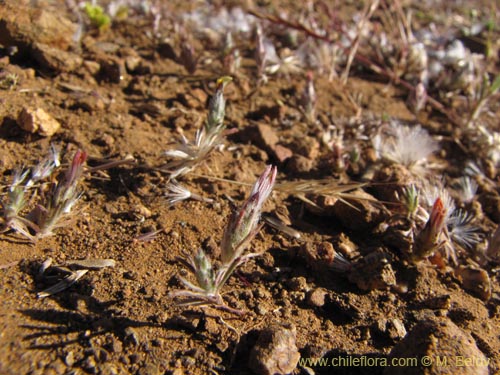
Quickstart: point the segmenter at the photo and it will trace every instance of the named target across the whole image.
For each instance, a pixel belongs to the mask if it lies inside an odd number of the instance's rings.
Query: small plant
[[[190,142],[183,136],[182,143],[172,150],[165,151],[165,155],[177,159],[166,164],[163,169],[170,173],[170,178],[174,178],[187,173],[200,163],[204,161],[215,148],[222,143],[225,127],[224,123],[225,109],[225,99],[223,93],[224,88],[233,78],[225,76],[217,80],[217,88],[215,94],[210,100],[208,117],[203,127],[197,131],[194,142]]]
[[[403,192],[400,201],[404,204],[405,210],[406,208],[408,218],[413,218],[416,213],[418,209],[419,205],[419,192],[415,184],[411,184],[403,189]]]
[[[109,15],[107,15],[101,6],[92,4],[88,2],[84,4],[83,9],[90,21],[93,26],[99,29],[99,31],[103,31],[109,28],[111,24],[111,19]]]
[[[242,314],[242,311],[228,307],[224,302],[220,293],[222,288],[236,268],[251,258],[260,255],[259,253],[244,253],[250,242],[263,226],[259,222],[262,206],[269,196],[274,186],[277,172],[276,167],[268,166],[254,185],[249,197],[240,209],[232,215],[223,236],[221,244],[221,264],[217,271],[213,266],[210,260],[202,249],[198,250],[194,257],[189,256],[181,261],[196,278],[196,284],[183,278],[180,279],[187,289],[170,292],[170,297],[175,298],[180,297],[186,299],[179,305],[192,305],[196,306],[211,305],[233,313]]]
[[[58,228],[65,226],[71,222],[69,215],[73,207],[81,195],[78,187],[83,171],[83,166],[87,158],[87,154],[79,149],[74,157],[71,165],[66,172],[62,180],[53,183],[48,195],[47,196],[45,205],[37,205],[30,215],[34,219],[36,234],[39,238],[53,235],[53,231]]]
[[[12,229],[31,240],[52,235],[54,230],[68,224],[71,211],[80,196],[78,185],[83,172],[83,166],[87,156],[85,152],[78,150],[75,155],[71,165],[59,181],[53,180],[49,189],[45,190],[46,184],[39,184],[53,175],[55,168],[59,166],[59,151],[56,147],[52,147],[49,156],[42,160],[32,171],[28,170],[16,172],[8,191],[7,198],[2,204],[3,217],[4,221],[2,232]],[[39,203],[25,216],[22,216],[22,211],[40,195]]]

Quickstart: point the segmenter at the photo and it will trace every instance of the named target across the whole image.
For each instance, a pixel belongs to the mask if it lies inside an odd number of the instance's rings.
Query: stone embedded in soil
[[[75,70],[83,64],[83,59],[77,54],[59,49],[42,43],[34,43],[32,48],[33,48],[32,56],[43,68],[60,72],[70,72]]]
[[[180,94],[179,100],[189,108],[202,109],[206,108],[207,99],[208,101],[208,96],[205,91],[199,88],[196,88],[185,94]]]
[[[119,83],[123,80],[126,75],[125,65],[123,60],[114,56],[101,56],[98,62],[100,66],[99,78],[105,81],[113,83]]]
[[[405,338],[392,349],[388,360],[389,364],[392,359],[405,358],[417,358],[418,366],[390,367],[385,368],[384,375],[455,375],[489,375],[488,360],[478,348],[472,336],[462,330],[447,318],[421,321],[409,332]]]
[[[286,165],[286,170],[291,173],[295,173],[297,174],[310,172],[314,167],[314,161],[305,157],[301,155],[293,155],[288,161]]]
[[[320,150],[320,145],[317,139],[309,136],[305,136],[294,139],[290,147],[294,150],[295,153],[305,157],[305,158],[315,160],[319,156]]]
[[[332,266],[335,259],[336,252],[332,244],[329,242],[324,241],[319,243],[305,242],[300,250],[301,254],[305,257],[306,261],[311,268],[316,271],[322,273],[330,270]]]
[[[320,288],[316,288],[312,290],[307,294],[307,303],[311,306],[316,307],[320,307],[324,306],[325,302],[325,298],[327,294],[327,293],[324,289]]]
[[[0,28],[0,43],[4,46],[18,46],[20,50],[35,42],[50,45],[63,50],[66,50],[74,44],[73,37],[78,27],[66,18],[55,12],[44,10],[30,6],[24,6],[19,2],[6,1],[1,3],[0,10],[0,18],[2,21]]]
[[[37,133],[42,136],[49,137],[55,134],[59,130],[61,126],[59,122],[41,108],[35,110],[28,108],[23,108],[18,116],[17,123],[22,129],[31,133]]]
[[[401,196],[404,187],[406,187],[415,182],[415,178],[404,166],[397,164],[385,166],[377,169],[373,178],[372,182],[377,182],[371,188],[375,196],[379,199],[385,201],[396,201],[396,192]]]
[[[300,357],[296,344],[296,330],[294,326],[284,326],[274,324],[262,330],[256,343],[251,352],[249,360],[249,366],[257,375],[278,375],[291,373],[296,367]]]
[[[396,284],[396,276],[391,264],[389,255],[382,252],[372,252],[355,263],[352,268],[348,276],[349,281],[356,284],[360,289],[369,291],[377,289],[381,290],[386,289]]]
[[[284,146],[279,144],[280,140],[278,136],[274,130],[270,125],[260,123],[255,126],[248,128],[248,136],[260,147],[266,150],[269,154],[280,162],[284,162],[286,159],[290,158],[293,154],[292,150]]]
[[[0,26],[0,44],[6,47],[15,46],[19,49],[18,55],[35,59],[42,68],[58,71],[71,71],[81,65],[83,61],[81,57],[74,53],[68,51],[70,47],[74,45],[73,37],[78,27],[66,18],[57,13],[29,6],[24,6],[18,3],[15,5],[5,1],[0,8],[0,18],[2,22]]]
[[[477,296],[483,300],[486,301],[490,299],[492,294],[492,290],[491,281],[489,276],[487,272],[483,269],[471,266],[460,266],[455,269],[455,274],[460,280],[463,288]]]
[[[390,319],[382,319],[377,322],[376,329],[381,333],[386,335],[394,341],[398,341],[406,336],[407,332],[403,322],[397,318]]]

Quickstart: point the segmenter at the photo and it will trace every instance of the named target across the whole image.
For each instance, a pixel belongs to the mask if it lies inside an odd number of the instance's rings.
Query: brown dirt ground
[[[291,239],[266,226],[251,244],[254,249],[266,250],[263,256],[247,263],[230,279],[224,290],[227,304],[249,311],[243,319],[214,309],[180,308],[167,297],[168,291],[181,287],[176,275],[186,275],[176,258],[184,251],[204,247],[209,253],[215,251],[233,207],[228,198],[240,203],[248,195],[249,187],[190,175],[182,180],[195,192],[214,198],[215,204],[189,201],[168,208],[163,195],[167,176],[152,167],[162,165],[161,153],[179,138],[179,128],[191,138],[206,116],[206,98],[213,93],[216,78],[221,75],[219,63],[203,64],[194,76],[187,75],[183,67],[160,55],[154,41],[146,36],[151,23],[135,19],[117,23],[105,33],[85,35],[80,55],[89,62],[107,59],[121,63],[129,55],[138,56],[146,68],[143,72],[125,73],[119,82],[93,74],[87,65],[68,71],[51,71],[29,57],[19,59],[3,54],[0,68],[19,75],[18,85],[12,90],[0,90],[0,176],[7,185],[16,166],[33,164],[47,153],[50,143],[62,144],[66,162],[78,147],[90,154],[89,165],[97,165],[101,159],[135,156],[137,165],[115,168],[84,180],[83,209],[75,224],[33,244],[11,233],[0,235],[0,265],[13,265],[0,269],[0,374],[66,374],[96,373],[169,374],[250,373],[247,364],[250,350],[261,328],[273,322],[289,322],[297,327],[297,345],[303,357],[321,357],[329,352],[386,357],[397,341],[374,328],[381,319],[400,319],[408,330],[426,316],[446,315],[462,329],[472,334],[482,352],[491,359],[490,372],[497,373],[500,368],[500,310],[498,306],[499,281],[492,277],[493,297],[488,303],[463,290],[456,278],[427,264],[415,268],[396,261],[393,265],[401,288],[363,292],[341,275],[315,272],[306,264],[300,250],[304,244],[330,241],[343,231],[362,249],[372,246],[370,235],[343,228],[335,217],[321,217],[308,212],[298,220],[303,203],[282,193],[275,193],[264,211],[286,207],[302,236],[300,240]],[[250,49],[244,60],[244,74],[227,87],[227,126],[241,131],[228,139],[225,150],[218,151],[195,173],[252,183],[267,163],[276,161],[244,131],[257,122],[272,124],[283,144],[290,145],[316,135],[300,119],[295,97],[303,90],[304,78],[275,78],[251,96],[253,64]],[[346,87],[319,79],[316,88],[319,94],[318,112],[332,119],[346,119],[357,114],[346,94],[362,93],[361,106],[364,114],[383,115],[414,121],[414,117],[405,104],[406,94],[399,88],[361,72],[350,78]],[[46,299],[37,299],[35,293],[48,286],[37,277],[39,265],[50,256],[58,264],[66,259],[111,258],[117,261],[117,267],[90,272],[68,290]],[[62,124],[61,130],[49,139],[22,131],[16,124],[17,115],[24,106],[42,107]],[[429,111],[421,119],[426,127],[444,132],[451,126],[443,117]],[[316,308],[307,302],[307,291],[321,287],[326,293],[325,305]],[[422,301],[449,295],[450,307],[444,311],[423,305]],[[141,243],[133,240],[140,234],[159,228],[165,228],[153,241]],[[95,42],[113,42],[119,47],[117,52],[100,52]],[[280,181],[298,176],[280,163]],[[320,167],[306,177],[328,177]],[[349,369],[344,373],[364,373],[365,369]],[[287,127],[283,116],[296,125]],[[371,369],[370,374],[382,373],[383,369]],[[64,9],[51,9],[70,17]],[[67,89],[70,84],[83,90]]]

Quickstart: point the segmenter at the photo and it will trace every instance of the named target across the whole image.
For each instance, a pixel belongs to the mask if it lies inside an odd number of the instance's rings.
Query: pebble
[[[492,287],[490,278],[487,272],[483,269],[471,266],[460,266],[455,269],[455,274],[461,281],[462,287],[466,290],[479,297],[484,301],[488,301],[492,295]]]
[[[325,298],[327,294],[327,293],[324,289],[320,288],[315,288],[308,293],[307,298],[307,303],[312,306],[315,307],[320,307],[324,306],[325,302]]]
[[[350,195],[360,198],[358,199],[354,198],[347,203],[339,199],[334,204],[329,211],[346,227],[354,231],[361,231],[371,229],[387,216],[384,212],[381,207],[369,201],[376,201],[376,199],[371,195],[359,189],[351,192]]]
[[[390,319],[382,319],[377,322],[377,328],[380,332],[385,334],[393,340],[398,341],[405,337],[407,333],[406,329],[403,323],[400,319],[396,318]]]
[[[286,165],[286,170],[291,173],[297,173],[297,174],[310,172],[314,167],[314,162],[313,160],[301,155],[296,154],[298,155],[295,155],[291,156]]]
[[[290,158],[293,154],[292,150],[284,146],[279,144],[280,139],[274,130],[270,125],[264,124],[258,124],[249,130],[251,133],[248,134],[257,145],[264,149],[280,162],[284,162],[286,159]]]
[[[154,364],[150,363],[146,363],[145,365],[138,369],[140,370],[137,371],[137,375],[158,375],[162,374],[162,373],[158,366]]]
[[[49,137],[55,134],[61,127],[60,123],[56,120],[44,110],[41,108],[33,109],[24,107],[21,111],[18,116],[17,123],[22,129],[31,133],[36,133],[40,135],[45,137]]]
[[[416,366],[386,367],[383,375],[418,375],[422,374],[431,375],[485,375],[489,374],[487,358],[478,348],[471,335],[462,330],[447,318],[436,318],[422,321],[416,324],[404,339],[393,348],[388,359],[388,363],[393,358],[417,358],[419,362]],[[468,361],[467,364],[459,364],[461,360]]]
[[[71,352],[67,353],[64,359],[65,364],[69,367],[71,367],[73,366],[75,362],[74,353],[73,351],[69,351]]]
[[[303,291],[307,290],[307,282],[305,278],[306,277],[298,276],[300,277],[295,277],[291,279],[287,282],[287,285],[290,291]]]
[[[282,375],[291,373],[296,367],[300,357],[296,344],[296,330],[294,326],[283,326],[274,324],[261,331],[258,339],[254,347],[252,348],[249,360],[249,366],[257,375]]]

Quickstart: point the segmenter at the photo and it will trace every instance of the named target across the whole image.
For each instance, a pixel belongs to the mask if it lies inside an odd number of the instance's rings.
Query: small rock
[[[348,203],[341,200],[337,200],[331,209],[332,214],[339,219],[344,226],[355,231],[369,230],[375,226],[382,220],[388,216],[386,214],[380,206],[373,203],[376,199],[371,195],[360,189],[350,192],[350,195],[360,199],[350,199]]]
[[[60,72],[71,72],[75,70],[83,64],[83,59],[77,54],[59,49],[42,43],[35,43],[33,46],[33,52],[32,54],[35,60],[44,68]]]
[[[95,360],[93,356],[88,356],[84,361],[82,366],[87,372],[92,373],[92,374],[97,373],[97,365]]]
[[[420,322],[407,334],[405,338],[392,349],[388,359],[389,364],[392,359],[411,358],[417,359],[416,365],[400,367],[385,367],[384,375],[419,375],[423,374],[430,375],[489,375],[488,360],[478,348],[472,336],[462,330],[448,319],[442,318],[440,319],[431,319]]]
[[[100,364],[99,374],[102,375],[118,375],[126,373],[125,369],[119,364],[105,363],[101,365]]]
[[[136,331],[131,327],[127,327],[124,332],[125,334],[125,341],[135,346],[139,345],[140,342],[139,337]]]
[[[125,78],[126,72],[124,64],[122,60],[115,58],[108,57],[110,58],[102,59],[99,63],[101,68],[99,73],[102,79],[109,82],[115,83],[119,83]]]
[[[162,374],[162,373],[158,366],[154,364],[150,363],[146,363],[145,365],[140,368],[137,372],[137,375],[158,375]]]
[[[55,134],[61,127],[60,123],[51,116],[41,108],[35,110],[28,108],[23,108],[20,113],[17,120],[18,125],[24,130],[33,133],[37,133],[42,136],[49,137]]]
[[[91,113],[98,111],[101,111],[105,109],[105,104],[102,98],[92,95],[87,95],[75,101],[75,103],[70,107],[73,109],[78,109],[80,108],[85,111]]]
[[[394,319],[389,319],[387,322],[386,327],[390,338],[394,340],[399,340],[405,337],[407,333],[406,329],[402,321],[394,317]]]
[[[444,295],[442,295],[426,299],[426,300],[422,301],[422,306],[430,309],[441,310],[449,310],[451,306],[451,296],[448,294]]]
[[[133,212],[137,215],[144,218],[150,218],[152,215],[152,213],[150,209],[141,204],[136,204],[133,208]]]
[[[324,306],[325,302],[325,298],[327,294],[327,293],[324,289],[320,288],[316,288],[314,289],[308,293],[307,298],[307,303],[312,306],[315,307],[320,307]]]
[[[277,160],[282,163],[283,162],[291,157],[292,157],[293,153],[290,149],[286,147],[279,144],[276,144],[272,149],[272,153]]]
[[[271,126],[261,123],[256,126],[249,129],[249,135],[254,142],[260,147],[264,149],[276,159],[280,162],[284,162],[284,161],[289,158],[293,155],[293,151],[279,144],[279,137]]]
[[[109,334],[111,335],[106,336],[105,348],[111,353],[121,353],[123,349],[123,346],[121,341],[113,335]]]
[[[73,366],[75,362],[74,353],[75,352],[71,351],[64,357],[64,361],[65,363],[68,367],[72,367]]]
[[[83,65],[90,74],[94,76],[97,75],[101,68],[100,64],[98,62],[90,60],[85,60],[83,63]]]
[[[128,56],[125,60],[125,66],[128,72],[131,73],[135,72],[136,70],[139,66],[141,62],[141,58],[138,56]]]
[[[291,279],[287,282],[287,285],[289,289],[289,291],[305,291],[307,288],[307,282],[305,278],[301,276],[299,277],[295,277]]]
[[[313,169],[314,165],[314,164],[313,160],[309,159],[306,157],[296,154],[298,155],[292,155],[288,161],[286,167],[287,171],[291,172],[292,173],[305,173],[309,172]]]
[[[306,137],[301,137],[294,140],[291,146],[295,153],[303,156],[308,159],[315,160],[319,155],[320,149],[320,145],[317,139],[309,136],[304,136]]]
[[[296,344],[296,330],[294,326],[288,326],[273,325],[261,331],[258,339],[250,354],[249,362],[249,366],[257,375],[278,375],[291,373],[296,367],[300,357]]]
[[[215,335],[220,335],[220,327],[218,323],[213,319],[207,319],[205,322],[205,327],[206,331],[212,335],[217,336]]]
[[[382,252],[373,252],[362,258],[358,262],[354,264],[351,271],[348,276],[349,281],[356,284],[361,290],[373,290],[377,289],[382,290],[387,288],[396,284],[396,275],[390,263],[390,257],[386,254]]]
[[[386,201],[397,201],[396,196],[396,191],[401,196],[404,188],[415,182],[415,177],[404,166],[397,164],[394,164],[377,169],[377,170],[373,178],[373,182],[378,182],[372,186],[373,193],[378,199]]]
[[[0,19],[2,19],[2,31],[0,34],[0,42],[4,47],[13,46],[19,46],[24,54],[29,48],[30,44],[41,43],[56,47],[62,50],[67,50],[70,46],[74,45],[73,37],[78,26],[65,17],[61,13],[41,9],[43,8],[24,5],[29,3],[13,2],[2,2],[2,6],[0,9]]]
[[[206,93],[202,89],[196,88],[187,93],[188,94],[182,94],[180,99],[187,107],[192,108],[201,109],[206,107],[206,105],[208,97]]]
[[[490,299],[492,294],[492,290],[491,281],[489,276],[487,272],[483,269],[471,266],[460,266],[455,269],[455,274],[461,281],[462,285],[465,290],[469,291],[479,297],[483,300],[486,301]]]

